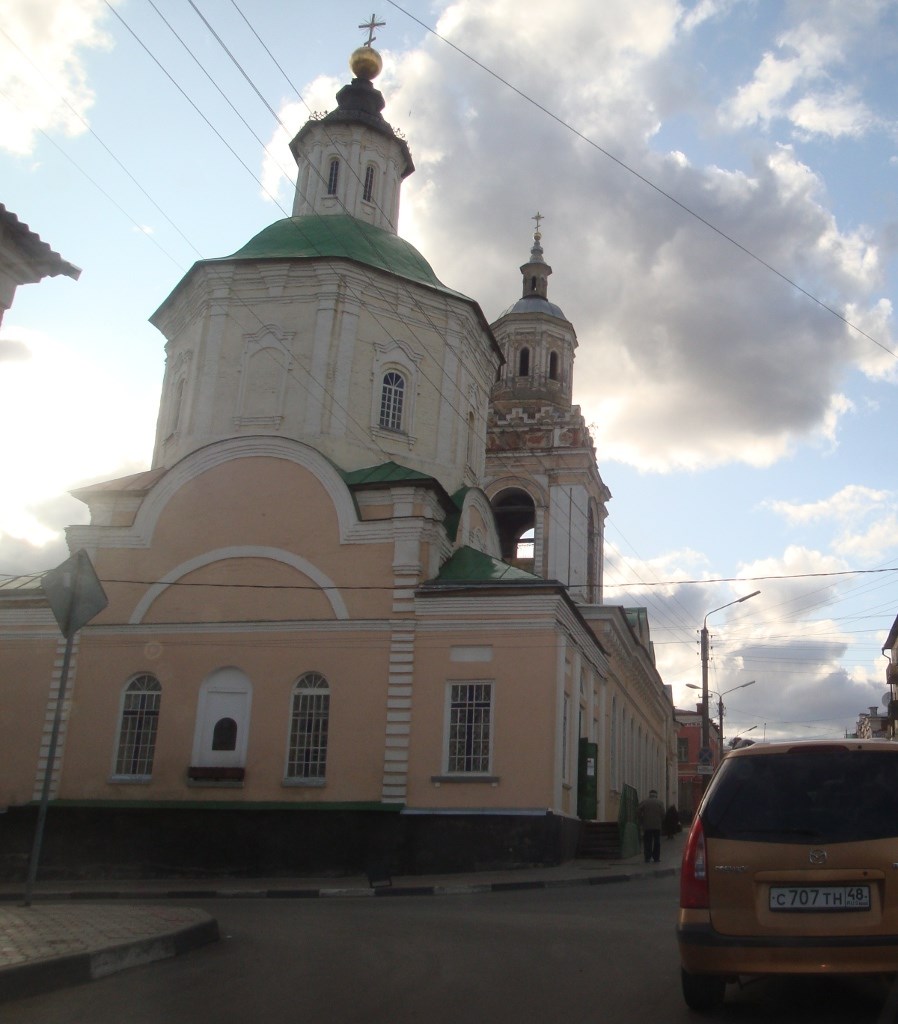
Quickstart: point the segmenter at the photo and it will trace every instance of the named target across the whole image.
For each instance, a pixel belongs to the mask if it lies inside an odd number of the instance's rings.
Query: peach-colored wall
[[[359,630],[327,638],[294,633],[226,635],[179,633],[127,638],[93,637],[83,643],[67,742],[61,799],[169,800],[328,801],[379,800],[383,760],[388,642],[385,636]],[[192,754],[200,685],[214,670],[235,665],[249,677],[253,690],[244,786],[240,788],[190,785],[185,781]],[[330,686],[330,723],[327,782],[325,787],[283,786],[292,688],[299,676],[310,670],[322,673]],[[155,675],[162,687],[154,770],[149,784],[110,782],[119,720],[121,694],[128,681],[140,671]]]
[[[32,800],[40,744],[60,637],[37,636],[23,631],[4,631],[5,635],[0,642],[0,684],[2,691],[0,704],[0,807],[24,804]]]
[[[551,631],[504,632],[498,624],[496,631],[481,635],[463,627],[457,631],[420,636],[416,646],[413,724],[409,805],[423,807],[552,807],[553,801],[555,710],[555,637]],[[430,779],[445,772],[444,734],[447,684],[452,681],[493,681],[493,724],[492,773],[501,779],[497,785],[467,782],[434,784]],[[488,648],[492,655],[488,661],[453,661],[452,648],[469,648],[473,646]],[[470,618],[482,621],[475,611]]]
[[[237,459],[210,469],[189,482],[168,502],[157,522],[150,547],[98,548],[93,561],[100,577],[109,583],[110,607],[95,620],[99,624],[128,622],[151,584],[198,556],[235,547],[270,548],[298,556],[327,575],[352,615],[388,614],[391,602],[390,591],[377,585],[392,576],[392,545],[382,543],[341,545],[332,501],[315,475],[305,468],[282,460],[258,457]],[[218,561],[182,577],[151,604],[143,622],[312,619],[334,619],[331,603],[306,575],[270,558],[243,557]]]

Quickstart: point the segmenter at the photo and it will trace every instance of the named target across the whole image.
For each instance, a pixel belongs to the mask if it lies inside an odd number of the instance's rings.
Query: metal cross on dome
[[[368,29],[369,36],[366,45],[370,47],[376,38],[374,34],[375,29],[385,26],[386,22],[376,20],[376,15],[373,13],[369,22],[358,26],[361,29]]]
[[[536,221],[536,231],[539,232],[540,226],[540,220],[545,219],[543,215],[538,211],[536,215],[531,218]]]

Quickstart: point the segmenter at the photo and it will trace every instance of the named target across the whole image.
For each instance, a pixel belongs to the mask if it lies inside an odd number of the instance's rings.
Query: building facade
[[[677,747],[678,781],[676,804],[683,822],[691,821],[710,778],[710,771],[719,764],[721,756],[720,732],[718,724],[713,718],[709,720],[709,741],[711,753],[711,764],[702,766],[700,758],[702,723],[702,705],[698,704],[695,710],[675,709],[677,728],[676,743]]]
[[[232,257],[197,262],[151,318],[166,340],[167,357],[151,469],[73,492],[90,508],[90,524],[68,529],[69,547],[88,552],[110,601],[78,635],[55,765],[47,766],[47,747],[59,684],[61,639],[37,579],[0,590],[1,661],[14,714],[0,721],[0,743],[9,756],[0,802],[8,807],[3,869],[20,872],[34,802],[51,767],[51,806],[45,856],[48,871],[266,873],[357,870],[378,862],[399,873],[558,861],[575,853],[581,820],[616,820],[624,791],[673,793],[673,704],[656,669],[646,612],[601,604],[602,538],[607,498],[588,431],[571,399],[575,331],[547,298],[539,231],[523,273],[525,295],[491,327],[475,301],[441,284],[422,255],[395,234],[401,182],[414,169],[408,147],[382,117],[383,98],[373,84],[381,58],[364,46],[352,56],[353,81],[338,92],[336,110],[305,125],[290,145],[299,166],[293,215],[262,230]],[[520,551],[532,530],[532,556]]]

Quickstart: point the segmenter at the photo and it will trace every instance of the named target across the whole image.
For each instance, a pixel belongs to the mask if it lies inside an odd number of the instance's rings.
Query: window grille
[[[464,683],[450,686],[448,768],[449,773],[487,773],[490,769],[492,683]]]
[[[125,690],[115,766],[115,774],[119,776],[150,776],[152,771],[162,686],[152,675],[140,675],[130,682]]]
[[[391,371],[384,375],[382,388],[379,424],[382,428],[394,430],[401,430],[405,387],[405,381],[401,374]]]
[[[325,678],[317,673],[306,673],[297,682],[293,694],[287,770],[287,777],[297,779],[325,779],[329,715],[329,689]]]

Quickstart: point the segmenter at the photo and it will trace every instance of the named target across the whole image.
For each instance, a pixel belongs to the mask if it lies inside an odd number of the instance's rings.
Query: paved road
[[[591,888],[386,900],[207,901],[199,905],[218,919],[223,941],[172,960],[138,968],[80,987],[5,1005],[0,1016],[4,1024],[178,1024],[399,1024],[555,1024],[628,1024],[641,1019],[667,1024],[695,1024],[696,1019],[681,1002],[673,927],[677,895],[674,877]],[[828,981],[762,983],[732,994],[716,1019],[741,1024],[880,1024],[885,990],[871,985]]]

